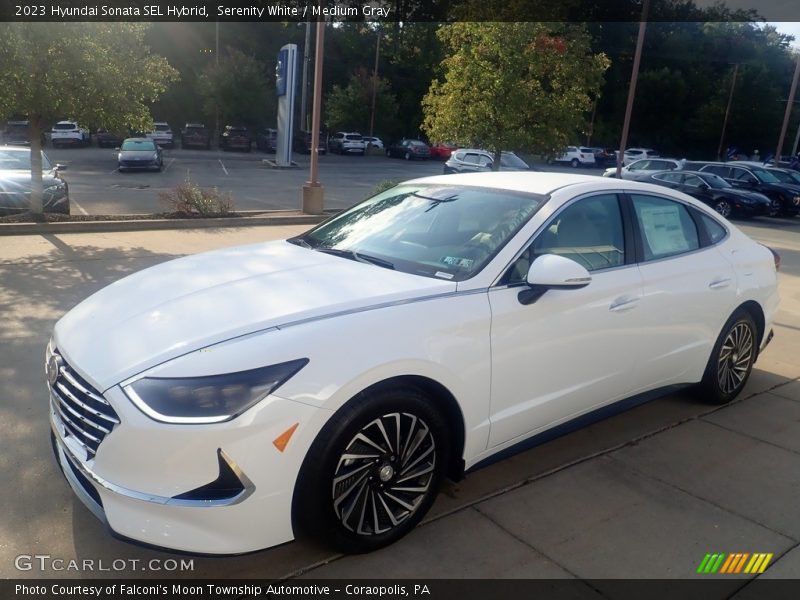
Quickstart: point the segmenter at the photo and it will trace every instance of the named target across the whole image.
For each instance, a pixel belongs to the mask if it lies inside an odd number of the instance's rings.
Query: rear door
[[[643,318],[641,335],[647,342],[642,346],[635,377],[640,391],[667,385],[692,381],[704,368],[722,324],[729,316],[722,310],[735,302],[737,285],[733,268],[707,240],[707,235],[688,206],[679,201],[645,193],[630,193],[630,198],[640,243],[638,254],[643,290],[641,305]]]

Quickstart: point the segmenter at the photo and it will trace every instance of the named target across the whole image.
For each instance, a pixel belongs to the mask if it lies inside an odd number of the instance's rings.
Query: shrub
[[[388,179],[390,180],[385,180],[377,184],[373,189],[368,195],[368,198],[379,194],[399,184],[401,180],[396,180]]]
[[[210,216],[215,215],[224,215],[232,213],[234,205],[232,195],[228,193],[220,193],[217,188],[202,188],[189,180],[179,185],[175,189],[159,193],[160,200],[167,205],[172,212],[190,215]]]

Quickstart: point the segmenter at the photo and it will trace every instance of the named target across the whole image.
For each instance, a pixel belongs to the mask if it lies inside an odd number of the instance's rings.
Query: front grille
[[[74,437],[77,442],[86,449],[88,459],[93,458],[100,444],[120,421],[118,416],[109,403],[88,383],[73,371],[56,351],[61,366],[55,384],[50,386],[52,393],[52,405],[64,426],[68,435]]]

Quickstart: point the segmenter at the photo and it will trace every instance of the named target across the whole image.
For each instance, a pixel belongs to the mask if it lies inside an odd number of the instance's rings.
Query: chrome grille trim
[[[119,419],[112,417],[93,408],[82,402],[61,383],[57,382],[56,386],[60,391],[66,395],[75,403],[88,412],[113,424],[118,424],[120,423]],[[105,433],[110,433],[110,430],[105,430]]]
[[[59,354],[60,368],[54,384],[48,384],[52,399],[51,404],[56,416],[60,419],[67,434],[86,450],[87,459],[92,459],[106,435],[111,433],[115,425],[120,423],[119,417],[110,404],[99,392],[95,390],[82,378],[70,368]],[[58,354],[58,350],[53,350],[53,354]]]

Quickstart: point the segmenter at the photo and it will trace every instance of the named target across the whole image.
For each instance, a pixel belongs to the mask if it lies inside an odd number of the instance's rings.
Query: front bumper
[[[81,501],[118,536],[161,548],[204,554],[236,554],[265,548],[292,540],[291,509],[294,484],[307,449],[322,423],[326,411],[273,396],[266,397],[260,404],[231,422],[208,426],[169,425],[155,422],[138,411],[119,388],[113,388],[104,394],[120,415],[120,423],[105,437],[92,458],[70,437],[54,407],[51,393],[50,420],[54,453],[67,481]],[[208,488],[210,482],[221,479],[221,452],[229,460],[243,486],[240,494],[220,499],[191,493]],[[300,424],[285,451],[280,453],[271,442],[295,423]]]

